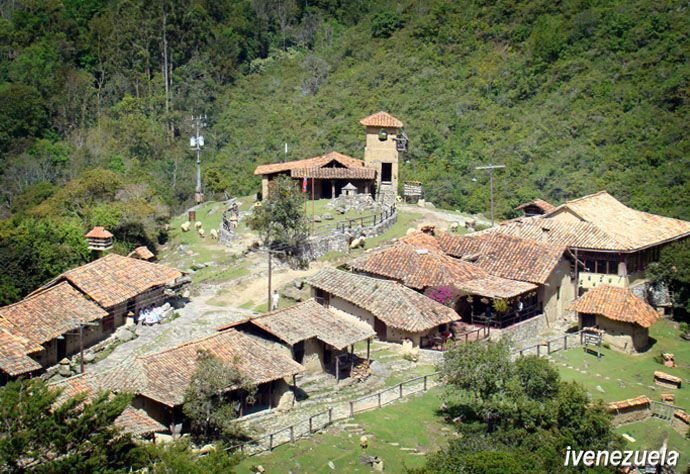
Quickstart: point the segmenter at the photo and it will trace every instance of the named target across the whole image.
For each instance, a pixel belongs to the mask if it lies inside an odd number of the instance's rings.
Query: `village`
[[[672,316],[669,289],[652,283],[645,272],[666,245],[690,238],[690,222],[635,210],[604,190],[556,205],[537,198],[514,209],[519,217],[496,222],[485,216],[440,209],[424,199],[424,183],[399,180],[409,140],[402,120],[382,111],[361,119],[364,153],[361,159],[328,150],[316,157],[258,165],[253,173],[262,181],[256,195],[204,202],[200,195],[196,206],[169,222],[169,240],[156,248],[138,247],[126,256],[113,252],[113,234],[99,226],[85,234],[93,261],[65,272],[14,304],[0,308],[0,385],[21,378],[43,378],[64,397],[85,394],[88,399],[104,392],[134,394],[130,405],[114,423],[143,442],[163,443],[188,435],[191,424],[184,411],[185,395],[206,354],[233,368],[242,382],[224,388],[223,397],[232,402],[246,438],[233,447],[248,457],[241,472],[288,472],[270,468],[272,451],[282,445],[318,440],[320,431],[341,430],[354,443],[376,443],[376,433],[355,421],[359,412],[375,413],[436,397],[444,382],[437,369],[446,351],[457,345],[509,340],[514,358],[531,353],[549,359],[564,379],[583,383],[592,398],[604,399],[618,431],[633,446],[657,449],[660,439],[686,456],[690,449],[690,345]],[[285,181],[298,191],[309,237],[302,242],[297,266],[281,245],[271,245],[247,224],[252,216],[278,199]],[[386,440],[387,450],[373,456],[366,469],[397,471],[391,445],[402,457],[429,452],[431,445],[400,450],[394,437]],[[337,464],[338,472],[350,472],[346,466]]]

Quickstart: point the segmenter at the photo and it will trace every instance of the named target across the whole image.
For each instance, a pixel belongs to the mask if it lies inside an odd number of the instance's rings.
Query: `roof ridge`
[[[187,341],[181,344],[160,351],[142,355],[136,357],[135,360],[139,360],[148,359],[152,357],[167,353],[181,348],[202,342],[209,339],[217,337],[233,332],[237,334],[241,334],[241,332],[236,330],[231,327],[226,330],[221,331],[217,331],[214,333],[198,339]]]
[[[64,284],[69,286],[83,297],[89,301],[93,301],[88,298],[80,291],[68,280],[62,280],[56,284],[52,286],[46,288],[40,287],[17,302],[6,305],[0,307],[0,311],[6,308],[9,308],[26,302],[34,299],[45,294],[47,292],[55,290]],[[57,280],[57,277],[53,280],[52,281]]]

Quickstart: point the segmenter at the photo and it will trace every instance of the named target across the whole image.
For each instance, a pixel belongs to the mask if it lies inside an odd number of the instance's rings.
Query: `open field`
[[[563,352],[555,352],[552,356],[564,380],[572,380],[582,383],[593,398],[611,402],[646,395],[652,400],[661,401],[661,393],[674,393],[676,397],[675,405],[690,412],[690,343],[680,338],[676,323],[668,320],[661,320],[650,328],[650,338],[654,338],[654,344],[647,352],[637,355],[628,355],[607,349],[602,349],[603,356],[599,361],[595,355],[587,353],[580,347]],[[686,454],[682,459],[683,465],[690,461],[687,454],[690,450],[690,440],[682,438],[668,423],[658,419],[649,419],[644,421],[620,426],[616,432],[629,434],[636,439],[636,443],[629,443],[630,449],[659,448],[664,439],[668,438],[669,448]],[[657,369],[682,378],[684,386],[677,390],[667,389],[654,385],[653,374]],[[677,366],[673,368],[664,367],[653,359],[663,352],[674,353]]]
[[[628,355],[608,349],[602,349],[603,356],[599,361],[595,355],[587,353],[581,348],[576,348],[563,352],[555,352],[552,356],[559,369],[564,380],[575,380],[582,383],[595,398],[600,398],[608,402],[631,398],[641,395],[647,395],[653,400],[660,401],[660,393],[673,392],[676,396],[676,404],[690,412],[690,389],[688,385],[690,378],[690,342],[681,339],[675,323],[668,320],[660,320],[650,328],[650,337],[656,341],[647,352],[637,355]],[[657,369],[682,378],[684,383],[681,389],[677,390],[662,389],[653,383],[653,373]],[[674,353],[677,367],[673,368],[664,367],[653,359],[663,352]]]
[[[424,454],[442,446],[450,431],[436,411],[440,405],[439,390],[433,389],[425,393],[380,409],[356,415],[353,419],[332,427],[310,438],[276,448],[273,452],[247,458],[240,464],[237,473],[252,473],[252,466],[261,465],[270,473],[311,473],[334,472],[340,473],[363,472],[373,472],[370,466],[360,462],[361,456],[377,456],[383,459],[386,472],[404,472],[405,467],[420,467],[424,462]],[[358,445],[361,434],[366,434],[369,439],[369,448],[363,449]],[[335,469],[329,468],[328,462],[333,462]]]

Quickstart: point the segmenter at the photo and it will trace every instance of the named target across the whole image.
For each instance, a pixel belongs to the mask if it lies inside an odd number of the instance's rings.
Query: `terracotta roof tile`
[[[488,273],[474,264],[459,261],[448,256],[437,250],[428,238],[416,235],[391,246],[365,254],[352,261],[349,266],[357,271],[392,279],[399,281],[409,287],[421,290],[430,287],[454,285],[470,280],[487,277]]]
[[[360,120],[360,124],[370,127],[400,128],[404,126],[403,122],[391,115],[386,112],[380,111],[364,118]]]
[[[603,232],[611,237],[617,244],[618,249],[625,250],[631,250],[654,245],[690,234],[690,222],[672,218],[660,216],[632,209],[626,206],[605,191],[566,202],[545,216],[549,219],[557,219],[560,213],[568,213],[594,225]]]
[[[310,338],[316,338],[340,350],[350,345],[375,336],[374,330],[367,324],[352,316],[331,312],[313,299],[309,299],[292,307],[251,319],[249,322],[272,334],[288,344],[292,345]]]
[[[490,275],[485,278],[467,281],[458,285],[458,289],[470,294],[492,298],[512,298],[537,289],[538,287],[531,283],[508,279]]]
[[[624,409],[633,408],[649,407],[652,401],[646,396],[642,395],[637,397],[620,401],[608,403],[608,407],[609,411],[613,412]]]
[[[152,418],[143,410],[128,406],[114,421],[114,425],[119,428],[124,432],[134,435],[139,435],[169,431],[166,426]]]
[[[311,158],[281,163],[261,165],[256,168],[254,174],[259,175],[269,174],[300,169],[308,169],[321,168],[334,161],[347,168],[364,168],[365,164],[363,160],[356,159],[340,153],[333,151],[323,155]]]
[[[297,168],[291,170],[291,177],[296,178],[334,179],[373,180],[376,176],[376,171],[372,168],[357,167],[355,168],[337,167],[333,168],[326,167],[320,168]]]
[[[659,314],[648,304],[627,289],[604,285],[600,285],[588,291],[570,305],[569,310],[581,313],[602,315],[612,320],[630,323],[635,323],[645,328],[649,327],[660,318]]]
[[[509,279],[544,284],[560,261],[567,248],[563,245],[540,243],[530,240],[522,239],[493,232],[495,233],[481,233],[459,236],[444,233],[439,236],[439,241],[442,249],[448,254],[454,257],[468,259],[491,275]]]
[[[249,383],[256,385],[294,375],[303,371],[302,366],[281,352],[259,344],[251,338],[233,329],[225,331],[157,353],[139,357],[131,362],[100,373],[93,373],[64,380],[52,385],[64,389],[63,398],[81,393],[91,396],[100,391],[127,392],[141,395],[171,407],[181,405],[184,399],[184,394],[196,370],[198,361],[198,351],[203,350],[216,357],[227,364],[232,364]],[[231,390],[237,387],[227,387]]]
[[[562,244],[572,248],[615,251],[634,251],[690,235],[690,222],[656,215],[631,209],[618,201],[606,192],[601,192],[568,202],[545,215],[526,218],[517,218],[500,224],[480,233],[501,233],[538,241]]]
[[[591,249],[614,250],[619,246],[611,237],[591,223],[582,221],[568,222],[561,222],[539,216],[518,218],[500,223],[492,228],[478,232],[473,235],[479,235],[493,233],[498,233],[524,239],[582,249]]]
[[[534,199],[533,201],[527,202],[520,205],[515,208],[516,210],[520,210],[530,206],[534,206],[539,208],[545,213],[553,211],[557,207],[544,200],[540,199]]]
[[[43,351],[43,347],[32,342],[27,339],[12,334],[5,329],[0,328],[0,370],[10,376],[16,376],[41,369],[43,367],[36,361],[27,354]]]
[[[185,391],[191,380],[197,367],[198,351],[203,350],[225,362],[234,365],[238,372],[244,376],[249,383],[256,385],[294,375],[303,371],[302,366],[281,352],[273,351],[261,346],[250,338],[233,329],[158,353],[136,359],[146,376],[145,388],[140,391],[142,395],[170,406],[182,405]],[[227,387],[231,390],[237,387]]]
[[[414,333],[434,328],[442,324],[458,320],[459,316],[452,309],[441,304],[394,281],[380,279],[329,268],[321,271],[307,280],[310,285],[350,302],[359,307],[373,314],[388,326]]]
[[[171,284],[178,278],[182,276],[181,272],[172,268],[138,259],[126,257],[111,253],[90,263],[65,272],[42,288],[48,287],[61,280],[67,280],[80,290],[106,309],[122,303],[148,290],[162,285]]]
[[[87,238],[96,238],[105,239],[112,238],[114,235],[101,226],[96,226],[88,232],[85,236]]]
[[[148,261],[154,258],[154,254],[145,246],[139,246],[127,255],[128,257],[135,258]]]
[[[96,304],[85,297],[67,282],[62,282],[53,287],[34,293],[25,299],[11,305],[0,308],[0,319],[5,321],[12,326],[5,325],[3,326],[15,335],[22,336],[37,344],[42,344],[79,327],[79,322],[88,322],[98,320],[105,317],[109,314]]]

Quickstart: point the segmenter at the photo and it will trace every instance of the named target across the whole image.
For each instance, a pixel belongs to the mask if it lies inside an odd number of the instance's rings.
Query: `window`
[[[392,163],[382,163],[381,172],[381,181],[387,183],[392,182]]]

